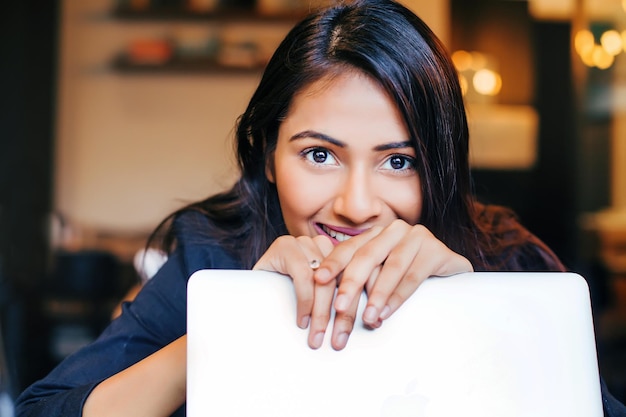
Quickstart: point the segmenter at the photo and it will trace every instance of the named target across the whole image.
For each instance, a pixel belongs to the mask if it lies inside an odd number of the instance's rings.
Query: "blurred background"
[[[5,0],[0,12],[0,416],[4,402],[41,377],[66,356],[93,339],[109,321],[114,308],[129,290],[142,281],[132,262],[153,228],[173,209],[227,187],[234,179],[231,137],[236,117],[242,112],[273,49],[309,5],[324,5],[331,0],[100,0]],[[626,398],[626,66],[626,1],[612,0],[402,0],[431,26],[450,50],[464,87],[471,129],[471,157],[476,193],[484,201],[513,207],[525,225],[553,248],[571,270],[583,274],[589,282],[595,315],[600,367],[609,387],[623,402]]]

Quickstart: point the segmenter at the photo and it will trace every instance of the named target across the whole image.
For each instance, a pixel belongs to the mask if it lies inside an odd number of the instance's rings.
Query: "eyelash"
[[[388,170],[393,172],[397,174],[399,173],[403,173],[407,171],[414,171],[416,168],[415,158],[407,155],[401,154],[391,154],[384,160],[383,165],[390,163],[394,158],[399,158],[403,160],[405,167],[398,169],[389,168]],[[327,165],[326,162],[328,161],[321,162],[317,162],[313,160],[314,154],[316,152],[323,152],[326,154],[326,158],[331,158],[336,161],[336,158],[331,151],[323,147],[314,147],[305,149],[300,153],[301,157],[311,164],[316,165]]]

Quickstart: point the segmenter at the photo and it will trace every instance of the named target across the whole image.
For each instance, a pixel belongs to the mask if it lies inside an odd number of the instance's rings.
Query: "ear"
[[[274,158],[275,152],[271,152],[268,156],[265,166],[265,175],[268,181],[271,183],[275,184],[275,179]]]

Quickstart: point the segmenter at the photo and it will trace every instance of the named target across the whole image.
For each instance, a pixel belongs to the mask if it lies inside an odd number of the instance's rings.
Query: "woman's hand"
[[[326,285],[340,279],[334,306],[339,319],[335,320],[331,342],[335,349],[341,349],[345,346],[355,320],[360,294],[365,289],[368,294],[368,301],[363,314],[364,323],[374,328],[378,327],[410,297],[424,280],[431,276],[447,276],[463,272],[473,272],[472,264],[464,257],[452,251],[432,234],[426,227],[419,225],[412,226],[401,220],[396,220],[387,227],[375,227],[336,246],[332,252],[324,259],[314,275],[315,281],[318,285]]]
[[[252,269],[278,272],[289,276],[293,279],[297,302],[297,325],[304,329],[310,326],[309,331],[308,343],[310,347],[315,349],[321,346],[330,319],[333,300],[336,288],[336,280],[331,278],[322,283],[316,283],[313,278],[314,270],[310,263],[314,260],[321,261],[333,251],[333,243],[326,237],[320,235],[312,238],[307,236],[294,237],[286,234],[277,238],[255,265]]]

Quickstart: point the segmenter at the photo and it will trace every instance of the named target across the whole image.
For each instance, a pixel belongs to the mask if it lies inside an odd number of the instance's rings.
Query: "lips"
[[[338,228],[330,228],[329,226],[322,224],[318,224],[319,227],[323,232],[339,242],[345,241],[358,234],[362,231],[358,230],[350,230],[344,229],[338,230]]]

